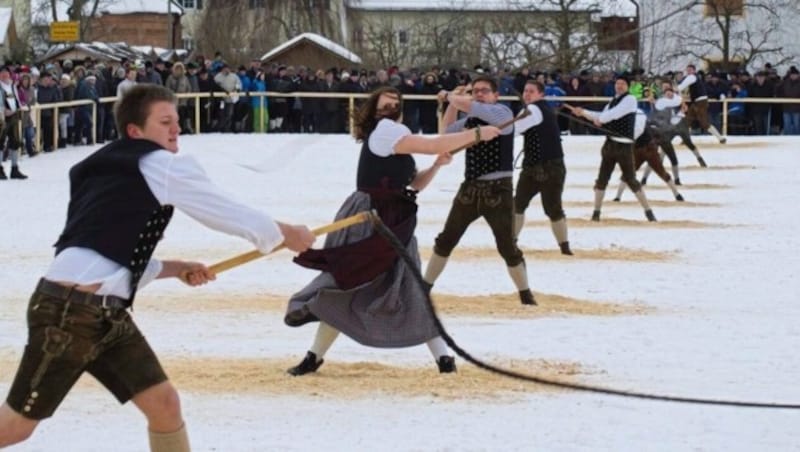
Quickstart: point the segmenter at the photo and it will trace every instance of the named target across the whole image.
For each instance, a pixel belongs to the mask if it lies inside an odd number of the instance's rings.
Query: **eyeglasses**
[[[492,89],[490,88],[474,88],[471,90],[472,94],[488,94],[492,93]]]

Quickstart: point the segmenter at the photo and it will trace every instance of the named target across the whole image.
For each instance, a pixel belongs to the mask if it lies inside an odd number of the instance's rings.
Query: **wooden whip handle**
[[[316,236],[339,230],[354,225],[362,223],[375,218],[375,214],[371,211],[364,211],[352,216],[337,221],[330,224],[313,229],[311,232]],[[266,255],[257,250],[254,250],[216,263],[208,267],[211,271],[217,274],[251,261]],[[285,244],[282,243],[268,253],[271,254],[285,248]]]

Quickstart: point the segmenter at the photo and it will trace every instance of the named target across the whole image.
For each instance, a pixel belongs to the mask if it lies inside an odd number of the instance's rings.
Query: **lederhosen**
[[[558,221],[565,217],[562,204],[562,196],[566,174],[559,128],[556,116],[544,100],[540,100],[534,104],[541,110],[543,119],[541,123],[528,129],[523,135],[524,139],[523,150],[523,168],[520,174],[514,197],[515,213],[522,214],[527,208],[531,199],[541,192],[542,207],[545,213],[551,221]]]
[[[690,101],[686,115],[687,127],[692,127],[692,122],[696,120],[699,124],[702,130],[707,130],[710,126],[708,115],[708,98],[705,86],[698,76],[696,77],[696,81],[689,86]]]
[[[27,315],[29,339],[8,398],[9,406],[24,416],[38,420],[50,417],[82,373],[87,372],[100,381],[122,404],[141,391],[168,380],[157,358],[127,311],[134,300],[138,283],[172,215],[172,206],[162,206],[153,195],[139,169],[139,158],[162,147],[146,140],[119,140],[109,144],[74,166],[70,171],[71,192],[66,225],[56,245],[57,254],[70,247],[88,248],[130,270],[130,297],[126,299],[83,292],[42,278],[30,299]]]
[[[497,245],[498,250],[508,266],[513,267],[523,262],[523,256],[513,236],[513,186],[512,177],[504,177],[484,181],[481,177],[494,172],[513,172],[513,133],[501,135],[490,141],[482,141],[466,149],[465,181],[461,185],[454,200],[443,230],[436,238],[434,250],[440,256],[448,257],[457,244],[469,225],[478,218],[484,217],[492,229]],[[488,123],[470,116],[464,125],[465,129],[471,129]]]
[[[658,147],[657,132],[653,127],[645,126],[643,133],[636,139],[634,147],[634,170],[637,170],[646,162],[665,182],[670,180],[671,178],[664,168],[660,154],[659,156]]]
[[[618,164],[622,172],[622,178],[634,193],[639,191],[640,185],[635,175],[633,151],[634,143],[635,110],[624,116],[609,122],[604,126],[607,131],[607,137],[601,152],[602,157],[597,179],[595,185],[596,190],[605,190],[614,168]],[[613,108],[621,102],[628,94],[624,94],[613,99],[608,105],[609,109]]]

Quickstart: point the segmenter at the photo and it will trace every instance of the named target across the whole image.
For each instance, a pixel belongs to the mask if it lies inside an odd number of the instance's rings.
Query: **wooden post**
[[[723,105],[722,118],[723,119],[722,126],[722,130],[721,132],[723,136],[727,136],[729,134],[727,133],[728,127],[728,99],[726,98],[722,100]]]
[[[56,106],[54,109],[53,120],[53,150],[58,149],[58,143],[60,130],[59,129],[59,107]]]
[[[92,102],[92,144],[96,144],[97,142],[97,138],[96,133],[97,129],[96,125],[97,119],[97,105],[99,105],[95,102]]]
[[[195,99],[194,120],[195,124],[195,134],[199,134],[201,133],[200,126],[201,111],[200,104],[200,98],[199,94],[198,94]]]
[[[350,95],[349,100],[349,106],[348,110],[349,122],[349,131],[352,135],[355,126],[354,121],[354,115],[353,115],[355,107],[354,101],[354,97]]]

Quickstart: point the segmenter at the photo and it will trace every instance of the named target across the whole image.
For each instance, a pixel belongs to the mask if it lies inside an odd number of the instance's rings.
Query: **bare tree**
[[[408,64],[408,60],[412,47],[409,43],[413,30],[411,26],[401,30],[396,28],[393,20],[389,17],[382,17],[381,19],[361,24],[362,39],[370,45],[363,47],[364,56],[362,55],[365,65],[375,67],[387,67],[399,64]]]
[[[207,0],[201,19],[197,27],[197,50],[202,53],[210,54],[220,50],[232,62],[242,62],[248,59],[259,57],[268,50],[304,32],[314,32],[336,40],[338,33],[335,20],[338,16],[338,11],[327,9],[336,7],[335,2],[327,2],[319,0],[299,0],[290,2],[282,0],[267,0],[262,7],[251,7],[249,2],[238,0]]]
[[[280,43],[282,37],[290,33],[290,25],[282,16],[273,16],[271,7],[250,9],[247,2],[233,0],[207,0],[195,33],[196,39],[196,50],[202,54],[213,54],[219,50],[232,65],[257,56]]]
[[[783,54],[783,46],[778,44],[778,37],[783,31],[781,19],[782,14],[797,7],[795,0],[751,0],[747,1],[719,0],[706,0],[704,5],[695,8],[684,16],[683,26],[674,30],[673,35],[679,43],[679,48],[671,52],[670,56],[690,55],[698,59],[707,61],[726,69],[749,65],[756,60],[777,59],[779,64],[789,59]]]
[[[568,71],[594,66],[598,63],[598,48],[591,44],[596,41],[597,33],[591,22],[592,13],[601,11],[600,2],[588,2],[584,0],[544,0],[537,2],[518,0],[508,0],[508,6],[514,13],[483,22],[481,29],[481,39],[485,54],[491,64],[505,64],[509,61],[519,61],[522,65],[535,61],[541,65]]]
[[[412,54],[416,61],[408,63],[417,65],[428,66],[458,65],[463,62],[469,60],[472,51],[469,47],[467,36],[471,31],[471,25],[459,12],[455,11],[445,19],[435,19],[427,17],[423,17],[414,24],[412,37],[415,50]]]

